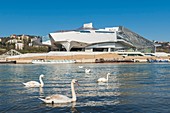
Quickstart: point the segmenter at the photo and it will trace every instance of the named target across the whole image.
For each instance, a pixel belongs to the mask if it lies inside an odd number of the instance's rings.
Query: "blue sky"
[[[12,34],[21,34],[36,35],[45,36],[52,32],[59,30],[66,30],[75,29],[81,27],[83,23],[87,23],[92,22],[95,28],[99,28],[119,26],[123,26],[129,29],[150,40],[165,41],[170,42],[170,35],[169,37],[170,29],[170,0],[0,0],[0,37],[6,36],[10,36]]]

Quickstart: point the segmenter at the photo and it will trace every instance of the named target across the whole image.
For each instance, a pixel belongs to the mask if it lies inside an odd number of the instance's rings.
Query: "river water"
[[[26,64],[0,64],[0,112],[5,113],[30,113],[39,112],[43,113],[46,112],[50,113],[54,112],[67,113],[128,113],[170,113],[170,64],[113,64],[109,63],[107,64],[56,64],[48,65]],[[70,81],[75,78],[79,81],[80,86],[75,85],[77,100],[75,103],[61,104],[45,104],[37,98],[55,94],[62,94],[71,97]],[[44,74],[46,76],[43,80],[46,85],[42,88],[28,88],[24,87],[22,83],[32,80],[39,81],[38,79],[40,74]],[[108,83],[97,83],[96,80],[101,77],[106,77],[107,72],[111,73]],[[84,72],[85,68],[90,68],[92,72],[89,75]],[[80,65],[82,65],[84,68],[79,68]]]

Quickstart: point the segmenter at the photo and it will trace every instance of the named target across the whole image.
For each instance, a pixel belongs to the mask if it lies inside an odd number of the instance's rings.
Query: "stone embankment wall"
[[[16,63],[31,63],[32,61],[33,60],[38,59],[53,60],[76,60],[76,62],[81,62],[79,63],[88,62],[95,62],[95,59],[104,58],[114,58],[119,59],[123,57],[116,54],[110,53],[106,54],[94,55],[79,55],[63,56],[48,56],[50,55],[44,56],[40,56],[26,57],[10,58],[5,59],[9,61],[14,60],[18,62]]]
[[[90,55],[79,55],[63,56],[48,56],[50,55],[44,56],[40,56],[26,57],[10,58],[5,59],[8,61],[14,60],[18,63],[31,63],[32,61],[33,60],[38,59],[53,60],[76,60],[77,63],[82,63],[91,62],[91,63],[95,62],[96,59],[101,59],[101,58],[105,59],[114,60],[122,60],[122,59],[126,60],[130,60],[132,59],[137,62],[146,62],[148,58],[149,59],[158,59],[157,57],[151,56],[129,56],[123,57],[119,55],[118,55],[115,53],[104,53],[106,54]],[[170,59],[167,57],[162,57],[159,59]]]

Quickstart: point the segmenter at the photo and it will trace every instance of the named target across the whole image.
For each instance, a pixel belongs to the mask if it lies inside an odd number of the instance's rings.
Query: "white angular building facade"
[[[98,52],[105,52],[124,51],[131,51],[152,52],[154,51],[154,44],[150,41],[135,33],[121,26],[117,27],[112,27],[101,29],[94,29],[91,22],[88,24],[84,24],[83,27],[80,28],[76,30],[63,31],[59,31],[52,33],[49,34],[49,35],[51,42],[51,48],[52,46],[53,50],[60,51],[79,51]]]

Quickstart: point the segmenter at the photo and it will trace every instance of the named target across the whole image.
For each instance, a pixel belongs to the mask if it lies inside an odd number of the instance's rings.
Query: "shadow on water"
[[[55,112],[63,110],[63,111],[67,112],[78,113],[82,113],[80,112],[76,109],[76,102],[71,102],[73,103],[69,103],[57,104],[44,104],[46,103],[41,104],[41,107],[48,107],[49,109],[49,111],[51,111]]]

